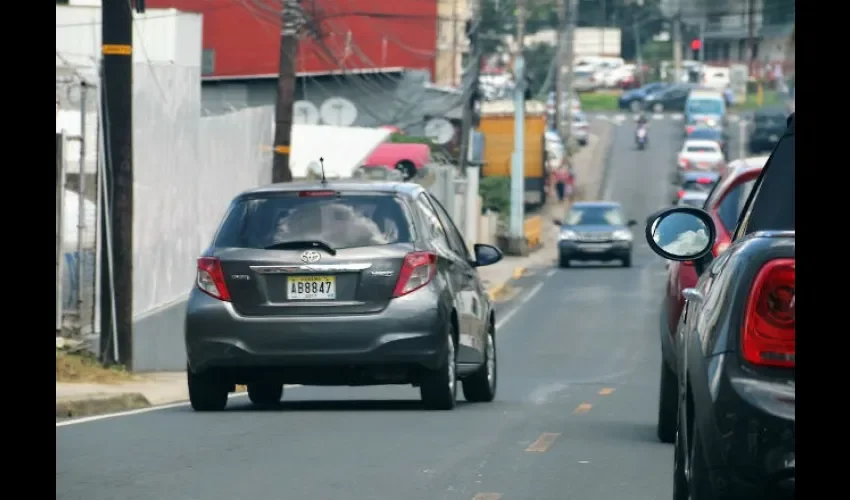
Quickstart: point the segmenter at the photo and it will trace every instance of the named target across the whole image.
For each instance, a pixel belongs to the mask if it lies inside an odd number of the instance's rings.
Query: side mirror
[[[474,244],[475,262],[475,267],[480,267],[492,265],[502,260],[503,256],[501,250],[494,246],[485,244]]]
[[[558,219],[553,219],[553,224],[559,227],[563,226],[563,221]]]
[[[627,226],[631,227],[637,225],[637,221],[633,219],[631,219],[627,222]]]
[[[684,206],[660,211],[648,219],[645,232],[646,239],[651,249],[662,258],[675,261],[694,261],[706,256],[711,249],[716,237],[716,230],[713,221],[708,213],[698,208]]]

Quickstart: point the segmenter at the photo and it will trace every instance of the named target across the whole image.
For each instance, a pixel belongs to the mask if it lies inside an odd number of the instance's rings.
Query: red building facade
[[[301,5],[307,17],[317,20],[313,25],[319,36],[301,38],[296,71],[302,73],[389,68],[426,69],[434,75],[437,44],[438,20],[436,0],[301,0]],[[203,44],[206,70],[204,76],[219,77],[259,76],[277,74],[279,65],[280,9],[281,0],[147,0],[147,8],[170,8],[203,14]]]

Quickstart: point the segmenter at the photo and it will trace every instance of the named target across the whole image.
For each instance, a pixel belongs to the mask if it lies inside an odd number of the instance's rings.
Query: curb
[[[504,296],[509,289],[510,289],[509,284],[511,280],[515,280],[521,278],[526,272],[527,268],[523,266],[515,268],[510,279],[489,288],[487,292],[491,300],[495,301]]]
[[[64,398],[56,401],[56,418],[82,417],[150,407],[150,402],[140,393],[120,393],[118,394],[98,394],[85,396],[77,398]]]

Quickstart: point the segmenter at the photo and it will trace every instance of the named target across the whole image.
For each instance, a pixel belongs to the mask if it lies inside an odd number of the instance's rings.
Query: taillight
[[[212,297],[224,301],[230,301],[231,297],[225,282],[223,273],[219,259],[208,257],[203,257],[198,259],[197,270],[197,277],[196,282],[199,289]]]
[[[729,242],[723,241],[720,241],[716,242],[713,248],[713,255],[716,257],[720,255],[723,252],[730,246]]]
[[[694,131],[695,127],[690,125],[686,127],[686,133],[689,135]]]
[[[678,164],[681,169],[687,169],[689,166],[690,165],[688,160],[683,158],[681,158],[680,160],[679,158]]]
[[[755,365],[795,368],[795,259],[776,259],[765,264],[758,273],[753,283],[747,304],[742,334],[742,350],[744,359]]]
[[[684,190],[679,190],[677,194],[678,198],[680,199],[684,196],[685,192]]]
[[[421,288],[428,284],[436,274],[437,266],[437,258],[436,254],[429,252],[413,252],[406,255],[392,296],[394,298],[403,296]]]

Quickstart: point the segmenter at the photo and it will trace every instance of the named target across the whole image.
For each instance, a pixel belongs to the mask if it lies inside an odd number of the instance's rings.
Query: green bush
[[[586,112],[593,111],[611,111],[619,109],[618,101],[619,97],[619,93],[599,92],[593,92],[591,93],[580,93],[579,98],[581,105],[582,111]]]
[[[481,179],[479,187],[479,193],[482,199],[482,210],[489,210],[497,212],[502,216],[506,217],[509,213],[510,209],[510,177],[486,177]]]

